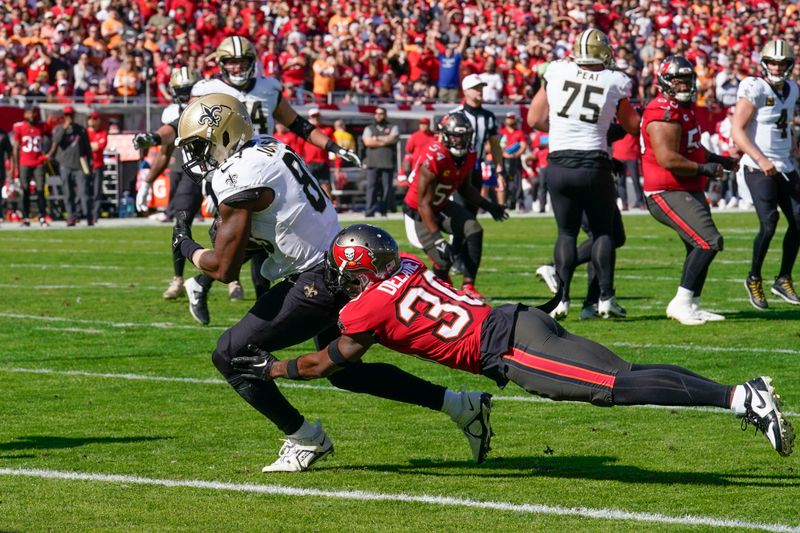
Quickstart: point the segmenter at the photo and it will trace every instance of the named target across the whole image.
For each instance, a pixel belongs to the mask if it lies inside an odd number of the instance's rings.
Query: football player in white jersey
[[[145,213],[149,210],[148,203],[153,183],[169,165],[170,187],[171,194],[170,207],[171,211],[189,211],[184,218],[191,224],[200,207],[202,200],[201,186],[184,174],[180,152],[174,153],[174,144],[162,144],[147,175],[137,192],[136,207],[138,211]],[[178,120],[180,113],[188,102],[193,85],[200,80],[199,72],[185,66],[173,68],[169,82],[169,88],[174,101],[163,110],[161,120],[163,125],[168,125]],[[185,259],[179,255],[173,257],[174,277],[163,294],[164,299],[175,299],[184,293],[183,278]]]
[[[219,78],[200,81],[192,87],[192,99],[209,94],[218,93],[231,95],[245,104],[256,132],[260,134],[272,134],[276,120],[303,139],[334,154],[357,167],[361,167],[361,160],[355,152],[340,147],[306,119],[297,113],[281,95],[281,84],[274,78],[258,75],[256,70],[257,54],[254,46],[248,39],[238,36],[231,36],[224,39],[217,48],[216,58],[220,71]],[[202,274],[183,282],[189,301],[190,314],[200,323],[209,324],[210,318],[207,303],[207,297],[213,280]],[[249,256],[251,260],[251,274],[258,296],[269,288],[259,274],[263,254],[257,253]],[[153,144],[172,144],[175,139],[175,129],[162,127],[151,140]]]
[[[795,290],[791,276],[800,246],[800,177],[795,167],[791,129],[798,96],[798,84],[789,79],[795,62],[792,44],[781,39],[768,42],[761,54],[762,77],[747,77],[740,84],[732,125],[732,136],[735,143],[744,153],[740,164],[744,166],[744,175],[761,225],[755,239],[750,273],[744,283],[751,303],[756,309],[766,309],[768,304],[763,291],[761,272],[763,263],[782,211],[787,219],[788,227],[783,242],[783,253],[779,272],[770,291],[792,305],[800,305],[800,299]]]
[[[614,291],[615,246],[612,234],[615,213],[616,195],[612,172],[612,163],[608,150],[609,143],[627,133],[638,136],[640,116],[630,104],[631,81],[625,74],[613,69],[613,53],[607,36],[599,30],[592,29],[581,32],[574,44],[571,60],[551,62],[545,73],[543,85],[533,100],[527,117],[529,125],[542,131],[549,131],[550,149],[545,177],[558,227],[558,236],[554,253],[556,271],[564,284],[563,300],[551,314],[558,319],[566,317],[569,310],[569,288],[577,262],[577,237],[580,230],[582,216],[585,212],[594,241],[592,247],[592,263],[597,274],[600,290],[597,313],[604,318],[626,316],[626,311],[617,303]],[[620,125],[610,126],[615,115]]]
[[[221,93],[203,96],[188,106],[179,119],[177,145],[184,151],[184,171],[198,181],[212,173],[211,183],[219,204],[220,221],[213,249],[205,249],[190,238],[188,230],[177,234],[172,246],[208,275],[224,282],[236,279],[249,247],[256,242],[268,255],[262,266],[262,274],[275,284],[260,298],[241,321],[221,335],[211,359],[239,395],[288,436],[277,460],[263,468],[264,472],[303,471],[332,452],[334,447],[319,423],[312,425],[286,400],[274,384],[252,380],[231,365],[232,358],[248,354],[250,345],[269,351],[287,348],[314,337],[320,347],[336,342],[338,310],[348,301],[346,294],[338,292],[325,277],[325,252],[340,228],[333,205],[301,159],[287,146],[268,135],[254,135],[248,110],[238,99]],[[334,363],[345,368],[330,379],[336,387],[422,406],[448,413],[467,437],[475,460],[482,460],[488,449],[492,432],[489,424],[490,402],[483,392],[452,392],[385,364],[349,364],[334,359]],[[298,379],[295,359],[289,362],[290,376]],[[358,256],[353,260],[372,265],[370,257]]]

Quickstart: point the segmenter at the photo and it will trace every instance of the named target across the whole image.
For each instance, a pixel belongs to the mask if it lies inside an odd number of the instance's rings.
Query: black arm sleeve
[[[222,203],[235,208],[240,206],[243,204],[257,200],[263,191],[268,190],[265,188],[260,188],[256,189],[250,189],[239,192],[225,199]]]
[[[288,127],[288,129],[303,139],[307,141],[311,132],[316,128],[308,120],[298,114],[295,119]]]
[[[615,123],[611,124],[607,133],[607,143],[611,144],[623,138],[627,133],[623,126],[619,124]]]

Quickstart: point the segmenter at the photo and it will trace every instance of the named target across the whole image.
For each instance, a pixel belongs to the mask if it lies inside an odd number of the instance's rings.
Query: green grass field
[[[392,362],[434,381],[457,389],[461,384],[495,393],[493,449],[485,465],[474,465],[465,439],[446,415],[335,390],[325,380],[306,384],[281,383],[286,395],[310,420],[321,419],[337,450],[335,455],[300,475],[264,475],[259,470],[275,458],[282,436],[223,383],[209,359],[218,335],[244,315],[254,296],[249,280],[244,282],[248,302],[230,302],[222,285],[211,291],[212,326],[197,326],[187,312],[185,299],[166,303],[160,296],[170,278],[169,227],[110,228],[101,226],[93,229],[0,231],[0,501],[0,531],[644,531],[725,528],[800,531],[800,455],[779,458],[763,436],[739,430],[739,421],[726,411],[698,409],[602,408],[542,401],[511,385],[500,392],[491,381],[374,348],[367,358]],[[800,312],[771,296],[769,311],[757,312],[747,302],[742,280],[747,275],[756,220],[753,213],[715,214],[727,247],[712,266],[704,297],[705,306],[728,316],[728,321],[691,328],[666,320],[664,310],[678,283],[684,249],[676,235],[647,216],[625,217],[628,242],[618,253],[617,294],[631,318],[617,321],[578,322],[586,270],[581,267],[573,285],[573,309],[564,327],[606,344],[630,361],[679,364],[726,383],[738,383],[762,374],[772,375],[790,418],[800,425]],[[551,218],[513,218],[502,225],[482,218],[487,233],[479,288],[496,302],[543,302],[549,294],[532,272],[551,256],[556,226]],[[764,278],[776,275],[783,224],[765,264]],[[410,251],[399,220],[382,223]],[[310,350],[310,343],[277,355],[288,358]]]

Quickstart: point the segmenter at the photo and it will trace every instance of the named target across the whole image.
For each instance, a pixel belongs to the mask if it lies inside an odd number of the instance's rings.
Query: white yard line
[[[296,497],[316,497],[338,500],[396,502],[452,507],[475,508],[536,515],[565,516],[603,520],[678,525],[749,529],[776,532],[799,532],[800,527],[785,524],[754,522],[697,515],[672,516],[659,513],[636,512],[610,508],[566,507],[532,503],[520,503],[478,500],[422,494],[417,495],[405,493],[385,493],[369,491],[329,490],[274,485],[196,480],[180,480],[151,478],[135,476],[32,469],[0,468],[0,475],[71,481],[83,481],[154,486],[171,488],[175,487],[219,491],[226,491]]]
[[[229,328],[222,326],[208,326],[177,324],[166,322],[117,322],[87,319],[83,319],[64,317],[59,317],[32,315],[0,312],[0,318],[7,318],[21,320],[27,320],[49,322],[62,322],[84,324],[102,325],[114,328],[147,327],[162,329],[181,329],[204,330],[217,330],[221,331]]]
[[[176,383],[227,385],[225,380],[217,378],[201,378],[175,377],[126,373],[102,373],[74,370],[60,370],[40,368],[0,367],[0,372],[68,376],[94,378],[117,379],[139,381],[169,382]],[[685,410],[730,414],[729,410],[715,407],[694,407],[643,405],[627,407],[638,409],[642,408],[649,409]],[[314,390],[330,392],[348,393],[349,391],[330,386],[295,383],[291,383],[284,381],[277,382],[281,388]],[[503,401],[525,403],[553,403],[552,400],[533,395],[519,396],[512,396],[496,395],[492,398],[497,401]],[[800,416],[800,413],[783,411],[786,416]],[[558,402],[560,403],[585,404],[582,402]]]

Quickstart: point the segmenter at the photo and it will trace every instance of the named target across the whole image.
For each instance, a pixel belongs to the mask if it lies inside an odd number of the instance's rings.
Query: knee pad
[[[480,223],[475,219],[470,219],[465,222],[464,227],[464,236],[465,238],[469,237],[473,235],[479,235],[483,233],[483,229]]]

